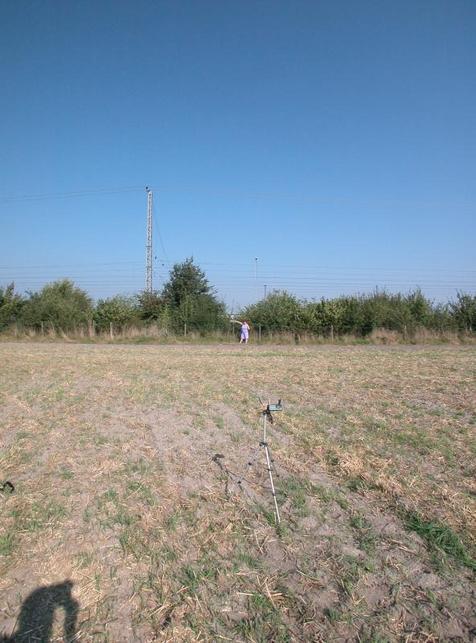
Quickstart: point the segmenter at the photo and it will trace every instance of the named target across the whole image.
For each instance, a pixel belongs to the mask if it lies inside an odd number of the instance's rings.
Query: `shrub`
[[[304,329],[304,317],[301,304],[299,300],[285,291],[273,291],[269,296],[255,304],[247,307],[240,314],[240,318],[249,320],[253,326],[261,325],[262,329],[269,332],[276,331],[289,331],[296,332]]]
[[[134,298],[121,296],[114,297],[98,301],[94,313],[94,319],[96,327],[99,331],[109,330],[111,322],[115,330],[122,330],[124,327],[140,323],[140,311]]]
[[[472,332],[476,331],[476,295],[472,295],[461,292],[458,292],[456,302],[451,302],[449,306],[457,328],[464,331]]]
[[[29,293],[29,298],[21,309],[21,320],[27,327],[38,329],[42,328],[46,325],[65,332],[74,330],[78,326],[88,323],[92,316],[92,301],[86,292],[76,287],[72,281],[66,279],[45,285],[39,293]]]
[[[0,331],[6,329],[10,325],[15,322],[19,315],[24,302],[22,297],[14,292],[14,282],[3,288],[0,287]]]

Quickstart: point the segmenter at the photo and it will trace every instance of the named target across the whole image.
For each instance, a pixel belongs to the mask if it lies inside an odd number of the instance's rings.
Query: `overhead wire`
[[[366,285],[377,283],[385,283],[391,285],[426,285],[447,286],[472,285],[476,282],[474,270],[445,270],[443,275],[430,271],[424,273],[416,272],[411,275],[405,270],[349,269],[336,267],[323,270],[309,268],[298,271],[287,270],[284,266],[279,270],[261,270],[258,281],[272,286],[275,282],[292,285],[298,284],[305,285],[321,284]],[[19,278],[42,279],[66,273],[71,277],[80,278],[98,275],[120,278],[124,275],[143,275],[143,261],[118,261],[114,262],[105,262],[17,265],[0,265],[0,277],[12,274]],[[208,280],[218,283],[257,284],[257,278],[250,269],[236,269],[231,263],[228,267],[221,265],[207,271]],[[160,261],[163,268],[170,269],[173,264],[167,261]],[[197,262],[198,266],[204,266],[202,262]]]
[[[428,272],[432,274],[439,272],[458,274],[476,274],[476,269],[435,267],[409,267],[387,268],[380,266],[373,266],[369,268],[365,268],[354,266],[295,264],[267,262],[264,274],[269,274],[269,270],[281,268],[288,273],[295,269],[300,269],[304,273],[312,271],[321,274],[327,271],[333,274],[337,271],[362,272],[369,272],[373,271],[393,273],[419,272]],[[0,269],[18,269],[59,268],[107,266],[136,265],[144,265],[142,260],[121,260],[110,261],[91,261],[56,263],[20,264],[0,265]],[[246,274],[254,274],[254,265],[237,262],[221,262],[203,261],[198,258],[194,258],[198,266],[214,266],[219,267],[221,272],[225,271]],[[168,267],[172,267],[178,260],[168,260],[161,262]]]
[[[127,186],[119,188],[103,188],[79,190],[66,192],[52,193],[29,194],[19,195],[4,195],[0,196],[0,203],[9,203],[29,201],[63,199],[97,195],[106,195],[123,193],[128,192],[136,192],[143,189],[143,186]]]
[[[316,266],[279,262],[267,262],[266,267],[260,266],[259,283],[252,262],[234,263],[203,261],[197,259],[196,263],[201,267],[209,268],[207,276],[210,285],[220,288],[238,288],[253,292],[265,285],[271,291],[278,288],[306,292],[354,288],[414,288],[420,286],[426,290],[450,288],[473,288],[476,280],[476,270],[462,268],[449,270],[442,267],[412,267],[386,268],[374,266],[370,268],[343,266]],[[142,261],[119,261],[54,264],[16,265],[0,266],[0,281],[15,273],[16,280],[36,284],[44,283],[50,279],[57,279],[60,272],[68,272],[70,278],[91,286],[133,284],[143,279],[143,272],[130,274],[135,267],[144,266]],[[115,188],[105,187],[64,192],[0,196],[0,203],[9,203],[39,200],[62,199],[143,191],[144,186],[124,186]],[[160,262],[163,268],[169,269],[176,263],[169,259],[155,213],[153,212],[154,225],[165,261]],[[268,192],[254,193],[238,191],[242,196],[257,198],[269,197],[278,194]],[[176,188],[161,187],[159,191],[177,191]],[[199,189],[182,187],[182,191],[191,191]],[[230,194],[230,192],[217,190],[213,193]],[[100,266],[102,274],[94,279]],[[287,195],[291,198],[299,198],[303,195]],[[444,272],[445,279],[437,277]],[[378,271],[378,279],[373,275]],[[280,199],[284,193],[279,193]]]
[[[438,201],[399,199],[356,199],[355,196],[323,198],[314,194],[301,192],[295,193],[277,190],[267,190],[250,191],[233,188],[227,189],[221,189],[197,186],[173,185],[166,185],[154,186],[149,183],[150,189],[159,191],[163,193],[182,194],[183,195],[201,193],[215,196],[241,198],[255,200],[286,200],[319,206],[339,206],[352,205],[358,207],[383,207],[400,206],[437,209],[441,207],[466,209],[474,207],[474,202],[456,201],[444,202]],[[93,188],[60,192],[0,195],[0,205],[27,202],[51,200],[58,200],[136,192],[141,192],[145,189],[143,185],[133,185],[129,186]]]

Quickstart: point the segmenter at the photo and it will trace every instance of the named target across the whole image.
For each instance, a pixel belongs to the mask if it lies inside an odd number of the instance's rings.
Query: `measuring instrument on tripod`
[[[267,424],[268,420],[272,425],[274,421],[272,413],[282,411],[281,399],[275,404],[268,403],[261,414],[263,419],[263,439],[259,444],[259,446],[264,448],[271,489],[274,503],[276,524],[279,525],[281,521],[274,483],[273,476],[273,471],[274,467],[268,444],[267,429]]]
[[[259,449],[263,448],[265,453],[266,463],[266,467],[270,482],[274,505],[275,520],[277,525],[281,523],[281,518],[279,510],[273,476],[274,466],[274,462],[268,442],[268,422],[274,424],[273,413],[283,410],[281,399],[275,404],[268,403],[261,412],[263,434],[262,439],[259,443]],[[257,482],[253,482],[245,477],[231,470],[225,463],[225,455],[217,453],[212,457],[212,461],[217,464],[226,477],[226,482],[225,491],[228,495],[228,483],[231,482],[236,484],[244,492],[250,495],[243,483],[252,486],[264,486]],[[253,467],[259,455],[259,450],[257,450],[254,456],[248,461],[247,466],[248,471]],[[260,398],[258,398],[261,404],[264,406]]]

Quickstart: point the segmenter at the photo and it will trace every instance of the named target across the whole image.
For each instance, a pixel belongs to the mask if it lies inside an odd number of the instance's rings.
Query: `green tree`
[[[409,293],[405,298],[405,302],[409,309],[411,317],[412,331],[420,327],[428,327],[432,314],[432,304],[423,294],[419,288],[414,291]]]
[[[160,293],[156,291],[149,292],[147,291],[143,291],[138,296],[138,310],[141,318],[147,322],[157,321],[161,318],[165,304],[164,300]]]
[[[75,286],[72,281],[65,279],[45,285],[39,293],[29,293],[29,298],[21,310],[21,319],[26,326],[38,329],[47,326],[67,332],[74,330],[80,325],[88,323],[92,316],[92,302],[87,293]]]
[[[240,314],[240,318],[249,320],[255,326],[261,325],[263,330],[270,332],[277,331],[298,332],[304,329],[304,318],[301,304],[297,298],[285,291],[274,291],[264,299],[244,309]]]
[[[162,299],[164,303],[170,310],[171,316],[176,330],[181,330],[185,327],[205,332],[224,327],[226,318],[224,304],[218,301],[214,292],[208,281],[204,272],[193,263],[193,258],[189,258],[183,262],[174,265],[170,273],[169,280],[164,286],[162,293]]]
[[[14,283],[11,283],[4,288],[0,287],[0,331],[5,329],[17,319],[21,311],[24,301],[22,297],[14,292]]]
[[[203,295],[215,296],[203,271],[193,263],[193,256],[180,263],[175,264],[170,273],[168,282],[163,286],[162,296],[165,302],[175,308],[177,308],[187,300],[192,300]]]
[[[94,313],[94,319],[96,327],[99,331],[109,330],[111,322],[115,331],[121,330],[125,327],[133,325],[139,322],[140,312],[135,299],[131,297],[118,296],[98,301]]]
[[[451,309],[449,304],[440,303],[432,306],[432,313],[430,318],[428,321],[428,328],[441,332],[448,330],[454,330],[458,327],[454,318],[453,318]]]
[[[450,308],[452,315],[455,320],[458,329],[472,332],[476,331],[476,295],[472,295],[458,291],[456,302],[450,302]]]

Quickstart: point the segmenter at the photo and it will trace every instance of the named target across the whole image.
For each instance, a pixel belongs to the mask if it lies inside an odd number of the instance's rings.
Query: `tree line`
[[[117,295],[94,303],[87,293],[66,279],[47,284],[39,292],[30,292],[23,296],[15,292],[13,283],[0,288],[0,332],[13,327],[21,330],[50,331],[72,333],[87,327],[90,333],[119,332],[126,328],[156,325],[166,333],[184,334],[195,332],[204,335],[217,331],[230,331],[230,320],[223,302],[219,301],[204,272],[190,258],[173,266],[168,279],[161,291],[143,292],[131,297]],[[263,334],[283,333],[306,334],[328,337],[350,334],[363,337],[380,328],[398,332],[409,338],[419,329],[441,332],[450,331],[476,332],[476,296],[459,291],[454,301],[434,304],[418,289],[405,294],[395,294],[377,290],[372,293],[309,301],[300,299],[284,291],[275,291],[260,301],[243,309],[238,315]]]
[[[362,337],[367,336],[377,329],[396,331],[409,339],[417,331],[423,329],[438,332],[453,331],[476,332],[476,296],[459,292],[454,301],[443,304],[436,304],[424,296],[421,290],[417,289],[407,294],[395,294],[377,290],[370,294],[344,296],[316,301],[303,301],[286,292],[275,292],[264,299],[246,308],[243,313],[255,326],[259,325],[268,332],[276,332],[309,333],[321,336],[330,336],[351,334]]]
[[[0,332],[12,326],[46,332],[52,330],[70,333],[86,327],[100,333],[111,330],[119,332],[126,328],[155,324],[172,333],[192,331],[206,333],[223,328],[227,322],[226,306],[218,300],[203,271],[190,258],[173,266],[166,284],[161,291],[143,291],[134,296],[119,295],[93,302],[90,296],[71,281],[66,279],[47,284],[38,292],[30,292],[24,297],[15,292],[13,283],[0,290]]]

